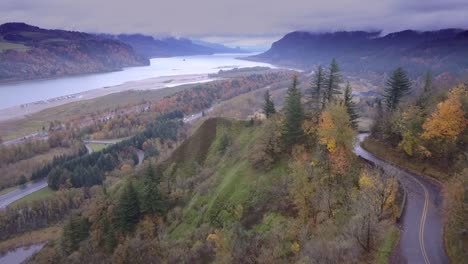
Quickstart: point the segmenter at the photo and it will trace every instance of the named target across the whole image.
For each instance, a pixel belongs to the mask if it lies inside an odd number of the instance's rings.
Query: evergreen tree
[[[303,130],[302,125],[304,118],[304,114],[301,102],[301,93],[297,86],[298,86],[298,81],[297,76],[294,76],[292,86],[288,88],[287,95],[285,102],[284,110],[285,114],[285,122],[283,128],[283,140],[286,147],[289,147],[295,144],[300,142],[304,134]]]
[[[313,106],[311,106],[315,109],[319,110],[324,108],[324,100],[323,102],[324,91],[326,83],[325,76],[325,72],[322,66],[320,65],[319,65],[313,75],[312,80],[311,90],[310,93],[312,97],[311,99]]]
[[[163,196],[160,189],[161,173],[159,168],[154,169],[151,163],[147,167],[144,176],[143,180],[142,195],[141,208],[142,206],[142,212],[152,214],[160,214],[164,212]]]
[[[340,84],[342,81],[342,77],[340,73],[339,67],[335,59],[333,59],[331,63],[330,68],[328,73],[328,77],[326,81],[325,91],[325,95],[323,99],[322,108],[323,110],[327,103],[332,102],[335,98],[336,95],[341,94],[340,88]]]
[[[120,197],[116,210],[116,214],[117,226],[119,230],[125,233],[132,232],[135,225],[138,222],[140,214],[140,207],[137,193],[132,183],[130,182],[125,186],[123,191]]]
[[[60,243],[62,249],[65,253],[69,254],[77,249],[81,241],[88,237],[89,233],[90,224],[87,218],[85,218],[79,215],[72,215],[69,220],[65,223],[61,240],[61,245]]]
[[[392,112],[396,109],[402,97],[406,95],[410,90],[411,86],[410,81],[405,71],[401,67],[397,67],[399,68],[395,69],[390,77],[386,82],[386,86],[384,90],[385,92],[384,99],[388,109]]]
[[[349,115],[351,124],[354,129],[357,129],[358,127],[357,119],[359,118],[356,107],[355,103],[351,100],[353,99],[352,93],[352,89],[349,82],[348,82],[345,89],[344,94],[344,103],[346,107],[348,114]]]
[[[265,93],[264,98],[264,103],[263,110],[267,118],[269,118],[272,114],[276,113],[276,111],[274,103],[271,98],[269,91],[268,89]]]
[[[429,102],[431,95],[430,97],[432,90],[432,75],[431,71],[428,70],[426,73],[425,79],[422,92],[417,100],[416,105],[420,107],[423,110],[425,110]]]

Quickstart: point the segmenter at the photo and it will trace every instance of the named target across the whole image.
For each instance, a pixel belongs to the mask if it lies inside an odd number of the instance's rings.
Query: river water
[[[24,247],[20,247],[14,250],[10,251],[3,255],[0,255],[0,263],[3,264],[17,264],[21,263],[34,254],[40,250],[44,245],[43,243],[39,243],[41,244],[36,244],[29,246]]]
[[[44,80],[36,80],[13,83],[0,84],[0,109],[43,100],[77,93],[99,88],[117,85],[130,81],[140,80],[154,77],[193,74],[215,73],[222,69],[229,69],[259,66],[275,67],[269,64],[235,59],[237,58],[251,55],[253,54],[217,54],[213,55],[205,55],[164,58],[155,58],[150,60],[150,66],[124,68],[122,71],[114,72],[83,75]]]

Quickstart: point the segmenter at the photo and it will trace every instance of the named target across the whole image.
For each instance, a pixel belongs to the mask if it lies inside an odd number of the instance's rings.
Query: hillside
[[[105,195],[101,194],[66,222],[62,238],[47,245],[30,263],[61,262],[114,263],[149,263],[295,263],[299,262],[310,263],[313,258],[319,263],[360,262],[369,256],[368,250],[356,243],[356,237],[365,236],[365,230],[360,230],[362,215],[370,214],[363,205],[364,193],[369,191],[364,185],[358,190],[360,164],[353,159],[346,176],[336,174],[324,165],[327,157],[319,145],[299,146],[290,154],[278,150],[271,152],[271,144],[277,144],[281,121],[277,118],[260,122],[242,121],[219,118],[207,120],[164,161],[157,166],[146,164],[144,169],[109,186]],[[372,222],[372,244],[378,248],[385,230],[389,227],[394,203],[390,202],[381,221]],[[142,202],[135,201],[128,208],[141,208],[141,212],[133,211],[132,224],[128,226],[119,220],[127,199],[131,196],[135,197],[135,191]],[[145,212],[145,196],[152,189],[153,213]],[[328,173],[333,173],[338,181],[329,182]],[[83,231],[77,231],[78,223],[86,223]],[[84,233],[75,237],[75,231]],[[365,195],[377,195],[371,192]]]
[[[468,68],[468,62],[465,58],[468,54],[468,32],[460,29],[443,29],[445,30],[423,32],[408,30],[397,32],[382,36],[380,32],[370,32],[358,31],[327,33],[313,33],[297,31],[288,34],[273,44],[267,52],[249,58],[256,60],[264,61],[309,69],[316,64],[327,64],[332,58],[336,58],[344,70],[357,73],[368,72],[386,73],[400,65],[417,75],[430,69],[435,73],[440,73],[445,71],[460,72]]]
[[[131,47],[121,42],[85,33],[60,30],[49,30],[21,23],[7,23],[0,26],[0,82],[45,78],[50,78],[62,76],[120,70],[124,67],[148,65],[148,60],[136,54]]]
[[[148,58],[180,56],[199,55],[209,55],[217,53],[241,53],[246,51],[236,48],[236,49],[227,47],[223,45],[203,42],[194,42],[185,38],[177,38],[171,37],[158,39],[152,38],[154,37],[138,34],[123,34],[119,35],[103,35],[103,36],[123,42],[129,45],[138,53]]]

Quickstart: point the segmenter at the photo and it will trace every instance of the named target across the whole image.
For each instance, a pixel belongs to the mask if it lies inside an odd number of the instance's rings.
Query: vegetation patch
[[[48,187],[46,187],[38,191],[32,193],[12,203],[10,206],[13,207],[23,206],[30,202],[33,202],[39,200],[46,199],[51,196],[55,193],[53,190]]]
[[[390,146],[380,141],[370,137],[367,137],[362,144],[363,148],[380,158],[386,160],[415,172],[416,174],[420,174],[429,176],[439,180],[447,180],[450,176],[447,172],[436,166],[431,162],[426,162],[413,158],[409,157],[404,153],[400,151],[396,150]]]
[[[393,251],[393,250],[398,243],[399,238],[400,236],[400,232],[398,228],[393,225],[391,225],[388,229],[384,235],[384,239],[381,245],[377,250],[377,258],[376,263],[382,264],[386,264],[390,263],[390,257]]]

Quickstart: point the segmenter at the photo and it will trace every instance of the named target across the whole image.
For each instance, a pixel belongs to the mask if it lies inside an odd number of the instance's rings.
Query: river
[[[11,251],[10,251],[3,255],[0,255],[0,263],[9,264],[17,264],[21,263],[39,251],[44,245],[44,243],[38,243],[40,244],[36,244],[29,246],[20,247]]]
[[[253,54],[216,54],[214,55],[207,55],[189,56],[165,58],[155,58],[150,60],[150,65],[148,66],[125,68],[121,71],[73,76],[54,79],[36,80],[2,84],[0,86],[0,109],[72,94],[109,86],[119,85],[126,82],[140,80],[154,77],[179,75],[215,73],[222,69],[229,69],[259,66],[274,67],[271,64],[235,59],[241,57],[249,56]]]

